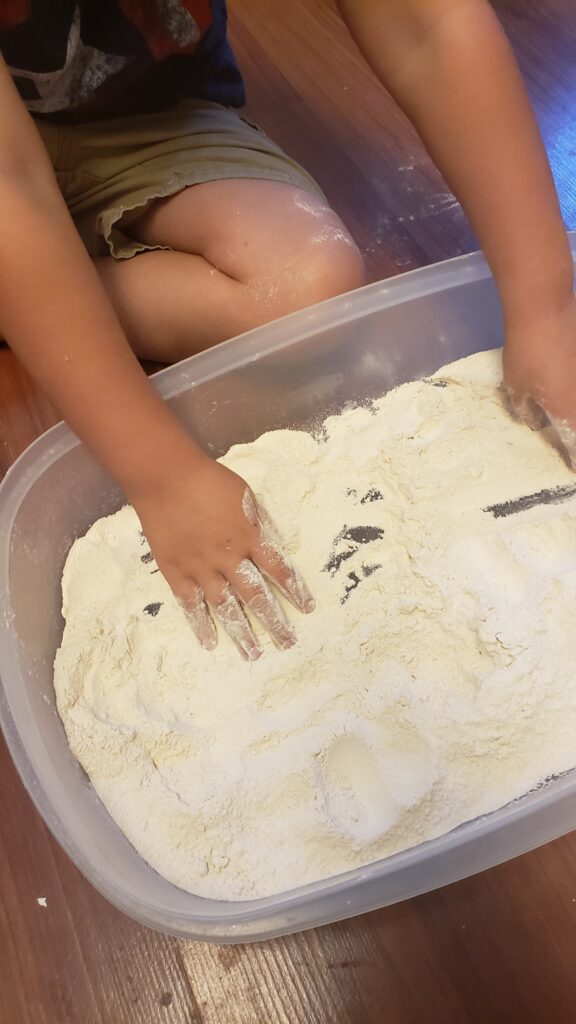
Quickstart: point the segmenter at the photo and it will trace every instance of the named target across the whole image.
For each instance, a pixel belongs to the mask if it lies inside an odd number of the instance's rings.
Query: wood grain
[[[269,1024],[309,1021],[320,1024],[422,1024],[426,1021],[465,1024],[538,1024],[573,1021],[576,986],[571,967],[576,931],[576,878],[572,864],[576,843],[568,838],[467,881],[381,911],[326,928],[247,947],[186,946],[183,957],[207,1024],[238,1024],[264,1020]]]
[[[181,942],[143,928],[109,906],[78,873],[51,837],[22,788],[4,745],[0,745],[0,1024],[377,1024],[516,1024],[567,1024],[576,1019],[576,835],[454,886],[348,922],[255,946],[223,947]],[[359,242],[373,280],[473,249],[476,244],[459,206],[427,158],[415,134],[361,60],[329,0],[231,0],[231,34],[248,82],[249,114],[312,172]],[[567,226],[576,227],[576,133],[576,4],[571,0],[498,0],[495,6],[509,32],[536,107],[553,166]],[[25,446],[57,419],[54,412],[7,350],[0,348],[0,472],[4,472]]]
[[[57,421],[57,416],[48,401],[7,347],[1,345],[0,350],[0,476],[3,476],[12,463],[33,440]]]
[[[2,854],[0,858],[0,1020],[6,1024],[108,1024],[112,1021],[173,1022],[201,1022],[176,941],[139,925],[115,910],[84,880],[52,838],[24,792],[3,742],[0,747],[0,820],[2,824]],[[37,903],[38,898],[46,898],[46,908]]]

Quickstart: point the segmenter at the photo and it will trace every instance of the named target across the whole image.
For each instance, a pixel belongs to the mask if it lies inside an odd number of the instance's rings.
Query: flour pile
[[[321,438],[282,430],[232,449],[222,461],[246,478],[269,509],[316,598],[318,611],[307,617],[288,610],[300,642],[283,653],[259,633],[266,652],[257,663],[244,663],[225,636],[213,654],[202,651],[153,561],[130,507],[96,523],[71,551],[63,576],[65,631],[54,669],[58,707],[72,748],[113,818],[146,860],[171,882],[203,896],[234,900],[271,894],[378,859],[426,840],[500,806],[576,764],[576,481],[545,433],[533,433],[508,418],[499,393],[501,353],[490,351],[446,367],[432,378],[400,387],[368,409],[353,409],[327,421]]]

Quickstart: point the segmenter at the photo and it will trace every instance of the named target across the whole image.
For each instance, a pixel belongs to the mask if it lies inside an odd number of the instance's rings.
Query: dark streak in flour
[[[483,511],[491,513],[496,518],[501,518],[531,509],[538,506],[559,504],[564,502],[576,495],[576,483],[539,491],[535,493],[486,507]]]
[[[334,575],[343,563],[353,556],[359,550],[360,546],[382,539],[385,531],[379,527],[367,525],[368,526],[346,527],[334,538],[332,554],[323,568],[323,571]],[[341,550],[337,550],[342,541],[346,546]]]
[[[369,489],[365,495],[361,499],[360,503],[363,504],[370,503],[383,500],[383,496],[380,491],[373,487]]]
[[[352,591],[356,589],[363,579],[370,577],[375,572],[382,567],[381,564],[376,564],[372,565],[362,565],[361,570],[362,575],[360,576],[354,571],[348,574],[347,578],[350,582],[346,585],[344,594],[341,598],[341,604],[345,603],[352,592]]]
[[[144,607],[143,612],[155,618],[158,614],[162,606],[163,602],[153,602]]]

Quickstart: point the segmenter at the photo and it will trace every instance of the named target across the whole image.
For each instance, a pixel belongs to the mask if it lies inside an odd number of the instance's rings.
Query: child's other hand
[[[576,298],[572,297],[561,310],[541,318],[534,318],[531,322],[509,328],[504,349],[504,383],[513,412],[533,430],[543,426],[548,418],[564,447],[572,468],[576,470]]]
[[[130,495],[158,566],[187,613],[193,630],[202,646],[210,651],[218,643],[213,617],[226,631],[245,659],[256,660],[262,652],[243,609],[247,609],[262,623],[279,648],[286,649],[294,644],[295,636],[271,588],[271,582],[302,612],[313,611],[314,602],[302,578],[282,552],[272,524],[243,479],[228,469],[191,449],[189,466],[180,464],[177,471],[171,471],[161,485],[144,496]]]

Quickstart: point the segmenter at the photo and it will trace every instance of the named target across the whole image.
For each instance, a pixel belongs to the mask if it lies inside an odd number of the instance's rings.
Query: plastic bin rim
[[[488,266],[481,252],[474,252],[399,275],[326,300],[306,309],[293,313],[228,340],[214,348],[197,354],[153,374],[150,379],[160,395],[168,400],[221,374],[258,360],[262,355],[279,350],[304,338],[313,331],[326,330],[389,307],[447,289],[452,285],[476,282],[491,276]],[[81,442],[65,423],[58,423],[46,431],[26,448],[7,471],[0,485],[0,525],[4,525],[6,517],[4,503],[17,501],[19,486],[28,484],[25,475],[30,463],[37,469],[44,469]],[[192,384],[189,369],[195,367]],[[231,349],[237,350],[235,358],[231,358]],[[576,248],[576,231],[573,242]]]

